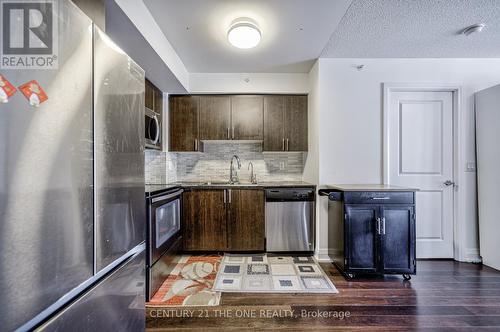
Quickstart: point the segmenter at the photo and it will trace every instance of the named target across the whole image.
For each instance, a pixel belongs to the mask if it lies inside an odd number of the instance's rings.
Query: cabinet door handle
[[[282,141],[282,151],[285,151],[285,138],[283,138]]]
[[[231,128],[227,127],[227,139],[230,139],[230,129]]]
[[[391,198],[389,197],[372,197],[372,200],[388,200]]]
[[[235,129],[233,125],[232,130],[232,138],[234,141],[235,133]]]
[[[232,194],[232,190],[230,189],[228,189],[228,201],[230,205],[232,203],[231,199],[232,200],[231,198]]]
[[[382,219],[378,218],[376,220],[377,224],[376,222],[376,231],[379,236],[381,233],[381,220]]]
[[[386,217],[382,218],[382,234],[384,235],[386,234],[385,219],[385,218]]]
[[[289,139],[285,140],[287,141],[286,148],[287,151],[289,151]]]
[[[226,204],[226,199],[227,201],[226,195],[226,191],[228,190],[224,189],[223,194],[224,194],[223,199],[223,203]]]

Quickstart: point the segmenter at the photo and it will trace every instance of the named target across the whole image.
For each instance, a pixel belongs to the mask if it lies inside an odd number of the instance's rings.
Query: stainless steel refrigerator
[[[500,85],[498,85],[478,92],[475,97],[477,162],[478,195],[480,250],[480,254],[484,264],[496,269],[500,269],[500,253],[499,249],[500,227],[499,209],[500,193],[498,185],[500,184],[500,149],[498,145],[500,138]]]
[[[2,331],[39,329],[44,330],[107,330],[136,331],[144,329],[145,319],[144,266],[145,215],[144,186],[144,72],[102,32],[69,0],[55,0],[53,12],[54,37],[58,45],[58,68],[20,69],[1,68],[5,103],[0,103],[0,327]],[[9,95],[7,86],[18,88],[14,94]],[[35,80],[37,86],[25,85]]]

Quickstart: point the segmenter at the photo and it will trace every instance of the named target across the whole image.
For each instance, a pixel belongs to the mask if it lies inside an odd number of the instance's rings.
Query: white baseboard
[[[482,261],[480,254],[479,248],[469,248],[465,250],[465,256],[458,260],[462,262],[475,263],[481,263]]]
[[[328,255],[328,249],[324,248],[320,248],[322,249],[317,249],[317,251],[315,253],[315,257],[317,261],[322,262],[331,262],[331,260],[329,256]]]

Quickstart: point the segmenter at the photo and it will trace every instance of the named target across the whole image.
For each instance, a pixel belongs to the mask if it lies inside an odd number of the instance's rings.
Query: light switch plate
[[[476,170],[476,162],[467,162],[466,167],[466,171],[469,172],[475,172]]]

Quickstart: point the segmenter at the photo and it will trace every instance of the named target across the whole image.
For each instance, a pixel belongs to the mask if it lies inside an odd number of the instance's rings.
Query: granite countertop
[[[419,191],[419,189],[402,187],[390,185],[382,184],[339,184],[337,185],[329,185],[325,186],[326,189],[330,189],[347,192],[348,191],[400,191]]]
[[[177,182],[176,184],[181,187],[190,188],[246,188],[259,188],[282,187],[292,187],[290,188],[299,187],[315,187],[316,185],[310,183],[299,181],[282,181],[278,182],[258,182],[257,184],[247,183],[243,182],[243,183],[230,184],[225,182]]]
[[[180,187],[185,188],[257,188],[261,189],[270,188],[274,188],[278,187],[283,188],[312,187],[316,188],[316,185],[307,182],[297,181],[281,181],[277,182],[260,182],[256,184],[249,183],[245,183],[231,184],[220,182],[215,182],[211,183],[207,182],[177,182],[169,184],[165,184],[145,185],[145,191],[147,195],[152,195],[152,194]]]

